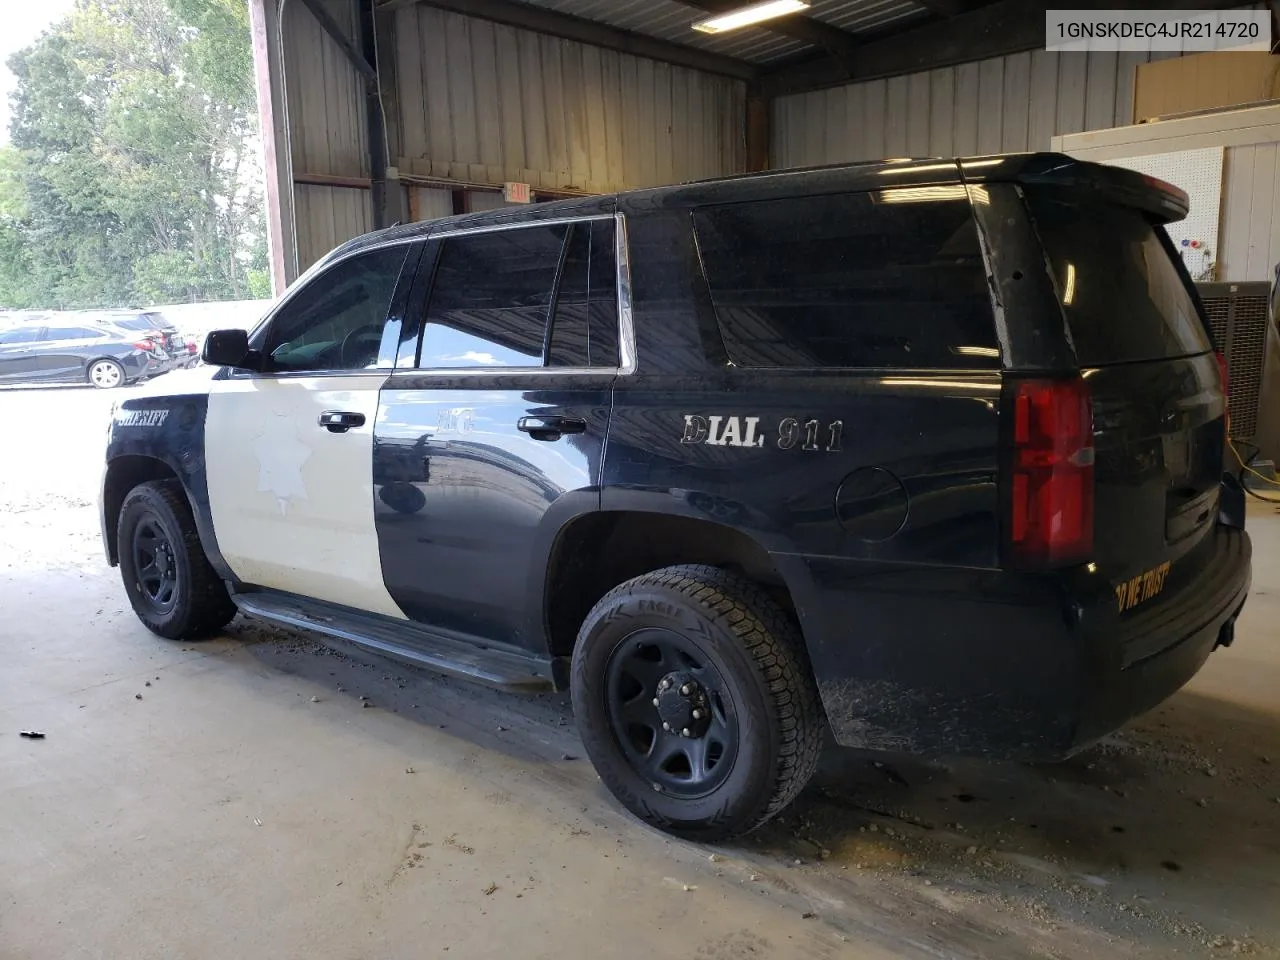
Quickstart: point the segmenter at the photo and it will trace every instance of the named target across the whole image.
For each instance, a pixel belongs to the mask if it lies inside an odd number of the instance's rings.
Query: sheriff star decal
[[[253,443],[253,449],[259,463],[258,492],[270,492],[276,497],[282,516],[286,514],[293,499],[307,500],[308,496],[301,469],[311,455],[313,450],[300,440],[292,417],[285,415],[275,415],[268,418],[260,434]]]

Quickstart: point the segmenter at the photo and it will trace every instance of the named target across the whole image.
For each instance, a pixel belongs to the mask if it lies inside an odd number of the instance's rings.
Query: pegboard
[[[1176,185],[1187,193],[1190,199],[1190,212],[1184,220],[1168,224],[1166,229],[1175,246],[1182,255],[1191,278],[1196,281],[1214,281],[1216,275],[1224,154],[1222,146],[1104,161],[1110,164],[1146,174]]]

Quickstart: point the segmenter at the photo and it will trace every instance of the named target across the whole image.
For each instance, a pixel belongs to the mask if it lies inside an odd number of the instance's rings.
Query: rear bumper
[[[147,354],[140,351],[136,351],[119,359],[125,371],[126,382],[133,382],[151,375],[155,372],[155,361]]]
[[[1085,645],[1092,652],[1091,669],[1086,669],[1078,721],[1073,739],[1059,754],[1068,754],[1088,745],[1158,705],[1182,687],[1197,673],[1216,647],[1233,642],[1235,622],[1244,605],[1251,586],[1251,541],[1245,530],[1220,527],[1214,533],[1213,558],[1197,577],[1193,587],[1182,590],[1174,602],[1147,618],[1122,623],[1113,608],[1097,612],[1096,623],[1084,625]]]
[[[1034,576],[1001,571],[906,567],[871,570],[863,563],[826,558],[778,557],[779,563],[793,587],[818,685],[836,741],[847,746],[925,754],[973,755],[1031,760],[1060,759],[1082,749],[1168,698],[1194,676],[1220,641],[1230,642],[1234,622],[1244,604],[1251,582],[1251,543],[1245,531],[1219,525],[1206,540],[1202,567],[1149,611],[1120,614],[1113,585],[1086,572]]]

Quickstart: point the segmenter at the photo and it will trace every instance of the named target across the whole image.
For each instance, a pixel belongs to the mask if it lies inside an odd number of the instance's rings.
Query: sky
[[[16,80],[6,65],[11,54],[31,44],[41,32],[71,11],[75,0],[0,0],[0,21],[4,22],[0,33],[0,145],[9,141],[10,96]]]

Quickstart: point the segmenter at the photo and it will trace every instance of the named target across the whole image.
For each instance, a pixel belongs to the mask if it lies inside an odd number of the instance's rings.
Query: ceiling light
[[[810,9],[810,3],[799,0],[769,0],[703,20],[693,24],[693,29],[707,34],[717,34],[752,25],[779,17],[804,11]]]

